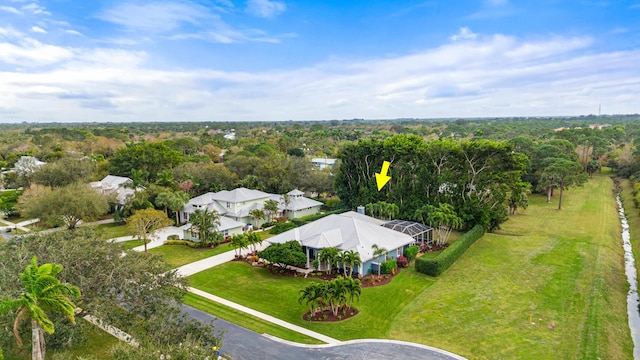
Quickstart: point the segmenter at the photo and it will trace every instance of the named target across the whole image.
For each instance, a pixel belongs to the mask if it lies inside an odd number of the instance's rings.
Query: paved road
[[[215,323],[216,329],[224,331],[222,352],[235,360],[249,359],[310,360],[344,359],[383,360],[391,359],[430,360],[466,360],[463,357],[435,349],[431,349],[425,346],[394,343],[387,340],[371,340],[367,342],[345,342],[339,345],[297,346],[284,342],[272,340],[268,337],[246,329],[218,318]],[[209,321],[215,318],[206,313],[183,304],[184,310],[193,317],[202,321]]]

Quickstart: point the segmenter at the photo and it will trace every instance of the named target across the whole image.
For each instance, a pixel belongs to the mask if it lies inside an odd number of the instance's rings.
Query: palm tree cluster
[[[242,249],[249,249],[253,253],[257,253],[257,246],[261,244],[263,240],[256,232],[251,232],[246,234],[236,234],[232,236],[230,240],[231,244],[234,249],[236,257],[242,256]]]
[[[359,254],[355,251],[351,250],[341,251],[338,248],[332,247],[321,249],[318,256],[319,261],[325,264],[327,273],[331,273],[334,266],[338,269],[342,268],[345,277],[352,277],[354,268],[358,267],[362,262]]]
[[[300,304],[305,303],[309,308],[310,315],[314,316],[320,312],[330,309],[333,315],[337,316],[340,309],[347,310],[351,309],[353,302],[360,300],[361,290],[361,285],[360,280],[349,277],[339,276],[333,280],[322,282],[313,282],[305,288],[300,291],[300,296],[298,300]]]
[[[441,246],[447,243],[453,229],[459,229],[463,227],[464,223],[463,219],[457,215],[453,206],[446,203],[441,203],[436,206],[428,204],[423,206],[415,211],[414,218],[418,221],[428,224],[435,229],[437,235],[436,242],[436,246]]]
[[[218,231],[220,224],[220,216],[218,212],[214,210],[210,211],[207,209],[202,210],[197,208],[191,216],[190,215],[191,229],[192,233],[197,234],[199,239],[204,247],[212,245],[216,246],[222,242],[222,235]]]
[[[385,219],[390,220],[397,216],[399,212],[399,208],[396,204],[392,203],[388,203],[383,201],[378,201],[380,202],[366,204],[365,207],[366,212],[372,216],[381,219]]]

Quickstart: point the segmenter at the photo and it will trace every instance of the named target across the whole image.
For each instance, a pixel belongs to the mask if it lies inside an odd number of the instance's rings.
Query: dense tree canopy
[[[450,140],[440,140],[425,142],[419,137],[411,135],[397,135],[384,140],[365,140],[344,146],[339,154],[342,164],[336,178],[336,190],[342,201],[350,207],[383,201],[398,205],[400,218],[412,218],[416,210],[426,204],[448,203],[453,206],[467,227],[477,224],[481,224],[489,228],[495,228],[506,219],[507,213],[506,199],[510,184],[520,181],[527,164],[526,156],[514,151],[512,144],[485,140],[458,142]],[[390,171],[391,181],[382,191],[377,191],[374,174],[380,170],[384,160],[391,162]]]
[[[170,169],[184,161],[183,154],[161,142],[142,142],[118,149],[110,159],[110,170],[112,174],[134,178],[140,177],[147,182],[154,182],[161,171]],[[136,172],[140,172],[137,177]]]

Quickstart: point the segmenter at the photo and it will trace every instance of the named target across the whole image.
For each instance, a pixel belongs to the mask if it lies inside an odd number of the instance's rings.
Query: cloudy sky
[[[0,0],[0,122],[163,121],[308,120],[362,118],[528,116],[597,114],[600,103],[603,114],[640,113],[640,0],[535,0],[388,1],[360,0],[315,1],[227,0]]]

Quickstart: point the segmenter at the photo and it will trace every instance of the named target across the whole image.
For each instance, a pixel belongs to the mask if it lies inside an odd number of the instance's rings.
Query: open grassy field
[[[160,255],[163,257],[164,261],[171,265],[172,268],[176,268],[183,265],[190,263],[228,251],[232,251],[233,249],[230,243],[224,243],[212,249],[210,248],[205,248],[201,249],[191,248],[185,245],[165,245],[148,250],[148,252],[156,255]]]
[[[110,239],[114,238],[127,236],[134,235],[133,233],[126,224],[114,223],[105,224],[95,225],[98,232],[102,233],[103,239]]]
[[[557,210],[557,195],[552,203],[546,203],[545,196],[530,196],[530,207],[505,223],[500,231],[486,235],[472,246],[458,262],[437,279],[415,273],[413,269],[405,270],[387,286],[363,290],[362,299],[356,307],[362,311],[358,316],[337,324],[319,324],[306,322],[300,318],[305,308],[297,303],[298,291],[312,280],[275,277],[266,271],[240,263],[229,263],[191,277],[195,287],[342,340],[357,338],[390,338],[418,342],[452,351],[473,359],[632,359],[632,344],[627,326],[626,309],[626,279],[624,274],[619,222],[611,179],[601,174],[582,187],[566,191],[562,211]],[[554,331],[548,327],[553,321],[556,326]]]
[[[394,339],[416,340],[475,359],[632,359],[632,344],[627,326],[626,307],[626,280],[623,267],[623,253],[616,204],[612,192],[612,181],[606,176],[597,176],[583,187],[566,192],[562,211],[557,210],[557,198],[549,204],[543,196],[530,196],[530,208],[503,224],[502,231],[486,235],[470,248],[463,257],[396,317],[390,332]],[[548,328],[555,321],[555,331]],[[529,324],[530,316],[536,324]]]

